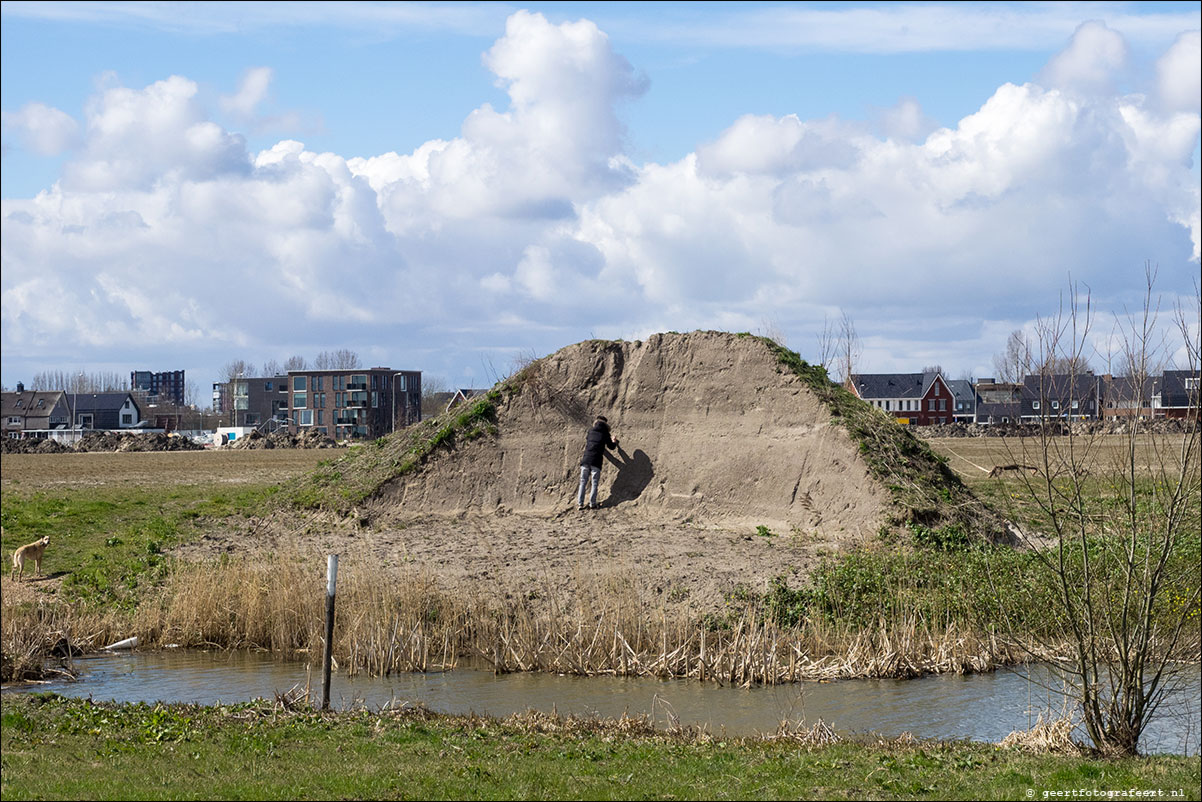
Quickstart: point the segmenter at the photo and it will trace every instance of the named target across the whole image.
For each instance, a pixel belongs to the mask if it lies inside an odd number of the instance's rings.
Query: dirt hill
[[[434,511],[507,508],[517,510],[564,507],[574,503],[584,436],[595,415],[606,415],[621,447],[604,466],[599,497],[604,506],[624,505],[690,511],[706,519],[748,519],[775,526],[834,524],[859,535],[877,531],[886,515],[887,494],[871,477],[846,429],[831,423],[830,411],[798,377],[780,372],[777,358],[757,340],[712,332],[655,335],[642,342],[590,341],[570,346],[530,365],[517,379],[515,391],[496,403],[496,435],[480,437],[430,460],[424,470],[385,485],[380,495],[402,507]]]
[[[715,332],[656,334],[644,341],[585,341],[535,361],[483,398],[394,438],[360,449],[319,472],[302,495],[310,506],[347,507],[367,503],[400,511],[428,513],[514,511],[554,512],[573,508],[584,436],[595,415],[606,415],[621,446],[603,470],[599,497],[604,507],[682,513],[705,523],[753,522],[786,531],[821,529],[858,539],[909,521],[932,527],[967,522],[984,510],[920,441],[825,379],[825,373],[763,338]]]

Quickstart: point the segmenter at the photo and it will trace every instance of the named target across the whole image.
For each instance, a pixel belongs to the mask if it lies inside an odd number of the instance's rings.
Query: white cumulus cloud
[[[620,109],[648,86],[592,21],[553,24],[539,14],[517,12],[483,60],[510,98],[507,107],[467,109],[459,136],[428,141],[411,151],[356,158],[313,151],[292,138],[251,154],[242,136],[217,124],[198,99],[197,83],[175,75],[139,89],[111,85],[90,101],[80,139],[58,182],[33,198],[3,200],[3,346],[49,360],[57,353],[101,354],[135,341],[222,364],[235,348],[254,361],[345,346],[368,352],[384,343],[426,351],[518,348],[545,351],[588,336],[634,336],[659,329],[752,328],[772,318],[802,350],[831,310],[846,308],[878,358],[898,360],[879,369],[905,368],[916,354],[967,354],[991,334],[1042,312],[1069,272],[1104,296],[1120,297],[1146,259],[1197,275],[1200,197],[1191,162],[1201,122],[1180,71],[1197,59],[1197,37],[1183,36],[1161,59],[1156,84],[1146,92],[1117,94],[1114,79],[1129,58],[1121,36],[1102,25],[1085,24],[1037,82],[1002,85],[957,124],[935,130],[915,101],[904,100],[870,124],[749,113],[678,161],[637,163],[630,155]],[[252,70],[223,110],[254,117],[263,103],[271,74]]]
[[[0,116],[4,130],[16,133],[25,148],[40,155],[50,156],[57,155],[73,147],[78,143],[80,131],[79,123],[71,116],[60,110],[41,103],[28,103],[18,113],[3,112]]]

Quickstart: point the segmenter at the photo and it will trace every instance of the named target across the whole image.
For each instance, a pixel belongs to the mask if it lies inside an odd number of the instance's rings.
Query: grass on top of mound
[[[1003,520],[980,501],[948,466],[946,458],[937,455],[927,444],[889,416],[856,397],[844,387],[831,381],[824,367],[807,363],[796,353],[765,337],[753,337],[765,345],[777,358],[782,370],[790,371],[802,379],[831,412],[833,418],[850,433],[871,473],[889,489],[895,511],[891,523],[899,529],[905,528],[930,545],[962,543],[976,533],[993,541],[1005,535]]]
[[[467,442],[482,436],[496,434],[496,403],[502,399],[502,389],[493,389],[485,395],[440,415],[363,445],[354,446],[343,456],[320,463],[313,473],[296,481],[285,496],[294,505],[307,509],[323,509],[344,512],[371,497],[387,482],[418,470],[438,450],[451,450],[460,442]]]

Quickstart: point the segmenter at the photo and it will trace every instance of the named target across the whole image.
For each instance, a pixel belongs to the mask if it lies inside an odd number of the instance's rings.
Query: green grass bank
[[[776,738],[720,740],[703,733],[655,731],[646,720],[588,721],[529,714],[504,720],[437,716],[422,710],[341,713],[289,712],[281,704],[263,701],[221,707],[118,705],[66,699],[49,694],[4,699],[0,788],[4,799],[637,799],[989,799],[1200,798],[1200,758],[1164,756],[1103,760],[1081,755],[1034,754],[979,743],[835,742],[799,733]]]

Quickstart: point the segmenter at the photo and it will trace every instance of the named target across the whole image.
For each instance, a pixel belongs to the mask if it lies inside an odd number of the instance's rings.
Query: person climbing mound
[[[609,425],[605,416],[598,416],[587,434],[585,447],[581,462],[580,480],[577,498],[577,510],[584,510],[586,485],[591,476],[591,492],[588,504],[589,510],[598,508],[597,497],[600,472],[605,448],[614,449],[618,448],[618,440],[611,437]]]

